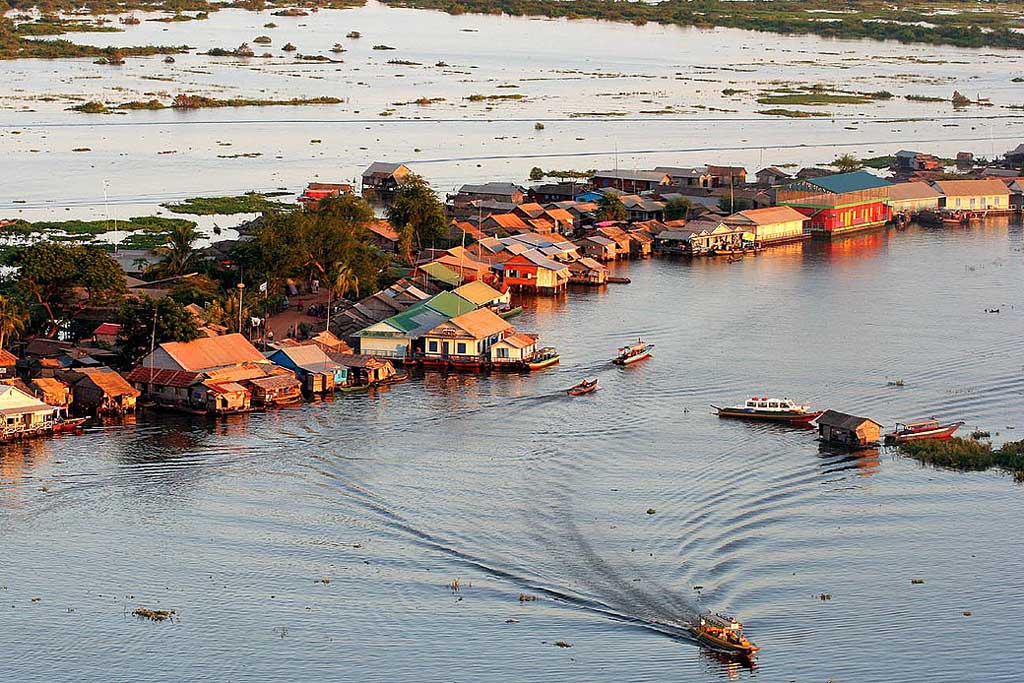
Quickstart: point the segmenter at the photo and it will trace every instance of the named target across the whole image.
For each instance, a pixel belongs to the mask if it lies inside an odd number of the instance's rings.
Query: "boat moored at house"
[[[932,417],[931,419],[914,422],[902,423],[897,423],[894,430],[885,434],[884,440],[887,445],[894,445],[913,441],[930,440],[942,440],[949,439],[965,423],[961,421],[946,423],[941,423]]]

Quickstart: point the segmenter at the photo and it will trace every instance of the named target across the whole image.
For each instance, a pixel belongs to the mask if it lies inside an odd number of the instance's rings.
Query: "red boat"
[[[86,422],[87,418],[82,417],[80,418],[74,418],[62,419],[54,422],[53,427],[53,432],[56,433],[69,432],[77,430]]]
[[[961,421],[943,424],[934,419],[930,419],[911,423],[897,423],[895,430],[885,435],[885,442],[889,445],[922,440],[938,440],[949,439],[965,423]]]

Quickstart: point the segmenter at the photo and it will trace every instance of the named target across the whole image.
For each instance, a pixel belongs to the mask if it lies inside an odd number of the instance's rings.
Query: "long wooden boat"
[[[696,622],[688,625],[689,630],[699,642],[716,651],[735,656],[746,657],[753,657],[761,649],[744,637],[742,624],[732,618],[716,614],[707,613],[700,616]]]
[[[638,343],[618,348],[619,355],[614,358],[612,362],[619,365],[629,365],[643,360],[649,357],[655,345],[652,343],[645,343],[642,339],[638,339]]]
[[[716,410],[719,417],[741,419],[780,422],[791,424],[808,424],[825,412],[821,410],[813,410],[810,406],[797,404],[789,399],[777,399],[765,397],[755,397],[745,401],[744,405],[726,407],[710,406]]]
[[[499,317],[506,320],[512,318],[521,314],[524,310],[522,306],[517,306],[517,307],[498,312]]]
[[[889,445],[924,440],[940,440],[949,439],[965,423],[961,421],[943,424],[933,419],[909,423],[897,423],[895,430],[885,435],[885,443]]]
[[[366,391],[370,389],[371,385],[369,384],[359,384],[355,385],[343,385],[336,388],[345,393],[352,393],[362,391]]]
[[[532,371],[542,369],[556,364],[560,362],[560,356],[553,347],[545,347],[541,349],[529,359],[525,361],[526,368]]]
[[[599,388],[597,379],[589,380],[585,379],[567,390],[567,394],[571,396],[581,396],[595,391]]]
[[[404,371],[398,371],[396,373],[381,381],[380,384],[385,385],[395,384],[404,382],[409,379],[409,373]]]
[[[77,418],[68,418],[55,421],[53,425],[53,433],[71,432],[80,429],[88,418],[84,417]]]

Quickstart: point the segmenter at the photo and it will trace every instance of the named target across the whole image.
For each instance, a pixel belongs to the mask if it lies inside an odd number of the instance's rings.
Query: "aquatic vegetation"
[[[535,595],[524,593],[519,593],[519,600],[521,603],[537,601],[537,597]]]
[[[920,585],[925,583],[925,580],[920,578],[915,578],[911,579],[911,584],[914,585]]]
[[[979,440],[983,438],[989,438],[991,435],[989,431],[976,430],[971,433],[971,438],[975,440]]]
[[[909,101],[920,102],[949,102],[949,98],[929,96],[909,94],[904,96],[905,99]]]
[[[373,50],[378,50],[382,51],[393,50],[397,49],[397,48],[382,44],[379,44],[372,47]]]
[[[228,100],[197,95],[179,94],[173,100],[171,104],[166,104],[156,99],[144,101],[130,101],[117,105],[114,109],[129,110],[195,109],[230,107],[265,106],[298,106],[339,104],[343,102],[340,98],[330,97],[296,98],[285,100],[232,98]],[[78,111],[89,113],[107,113],[83,108],[74,108]]]
[[[182,202],[161,204],[162,207],[178,214],[201,215],[229,215],[245,213],[262,213],[270,211],[293,210],[296,206],[267,199],[264,195],[257,193],[247,193],[237,196],[203,197],[188,198]]]
[[[725,27],[781,34],[812,34],[832,38],[865,38],[879,40],[894,40],[905,43],[944,44],[965,47],[996,47],[1018,49],[1024,47],[1024,34],[1013,31],[1018,25],[1018,8],[1010,2],[987,2],[984,9],[944,14],[933,12],[933,5],[927,0],[908,0],[896,6],[876,0],[848,0],[843,6],[847,11],[836,17],[837,21],[821,21],[813,12],[821,10],[832,11],[837,5],[829,0],[775,0],[771,2],[756,0],[665,0],[656,3],[626,2],[615,0],[575,0],[571,3],[560,0],[390,0],[383,0],[389,5],[445,11],[451,14],[472,13],[595,19],[642,25],[647,22],[700,28]]]
[[[487,102],[500,101],[521,100],[526,98],[526,95],[519,93],[511,93],[507,94],[494,94],[488,95],[478,94],[474,94],[464,98],[466,100],[472,102]]]
[[[570,648],[574,646],[570,643],[563,640],[559,640],[554,642],[554,646],[561,648]]]
[[[104,103],[96,101],[89,101],[69,108],[72,110],[87,113],[109,113],[110,111]]]
[[[982,471],[997,467],[1013,474],[1019,480],[1024,477],[1024,440],[1005,443],[1000,449],[994,449],[990,443],[977,440],[954,437],[947,440],[934,440],[910,442],[899,445],[899,450],[906,455],[925,464],[966,471]]]
[[[828,117],[832,116],[832,112],[807,111],[795,110],[780,108],[773,108],[775,109],[762,110],[755,112],[760,114],[772,116],[781,116],[791,118]]]
[[[648,508],[646,511],[647,516],[648,515],[652,515],[656,514],[656,509],[652,508]]]

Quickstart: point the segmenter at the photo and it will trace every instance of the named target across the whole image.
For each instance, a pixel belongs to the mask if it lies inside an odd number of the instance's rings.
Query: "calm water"
[[[431,680],[691,681],[749,677],[768,681],[1021,680],[1017,664],[1003,654],[1019,648],[1024,542],[1016,531],[1024,509],[1024,490],[1005,474],[938,471],[886,453],[856,458],[819,452],[813,433],[717,420],[707,406],[756,394],[782,394],[870,416],[884,423],[935,414],[992,431],[996,441],[1024,436],[1022,228],[997,222],[972,230],[884,232],[775,250],[737,264],[653,260],[624,267],[634,284],[532,302],[516,323],[562,348],[562,365],[531,376],[426,376],[381,393],[219,422],[160,415],[65,438],[9,446],[0,459],[0,673],[5,680]],[[657,627],[685,618],[699,607],[735,612],[764,650],[754,671],[725,664]],[[638,335],[657,341],[654,359],[626,370],[608,364],[615,346]],[[176,623],[140,622],[126,613],[139,606],[174,609]],[[603,391],[571,401],[561,392],[584,376],[599,376]]]

